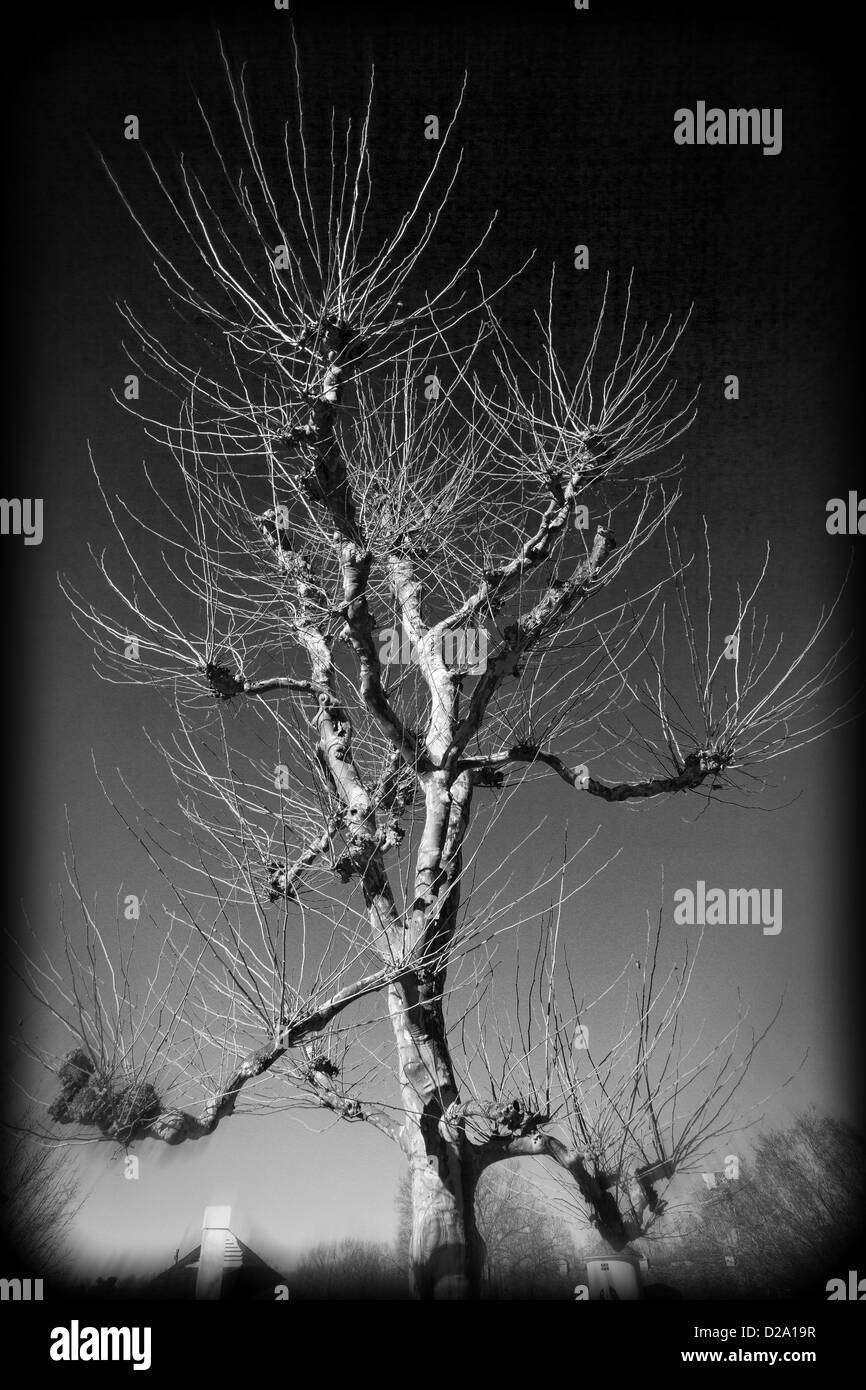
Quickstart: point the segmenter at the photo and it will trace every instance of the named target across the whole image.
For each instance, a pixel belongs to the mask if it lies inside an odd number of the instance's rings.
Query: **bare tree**
[[[161,342],[125,303],[136,373],[166,385],[177,405],[166,421],[141,411],[146,432],[174,460],[178,488],[148,470],[155,510],[141,518],[98,481],[120,541],[116,556],[95,555],[109,598],[99,605],[65,584],[106,680],[153,684],[173,705],[175,736],[154,742],[176,783],[180,822],[145,812],[130,781],[115,804],[166,886],[165,922],[137,928],[147,963],[140,978],[122,934],[114,942],[68,866],[81,924],[68,926],[64,969],[31,949],[20,973],[72,1039],[50,1115],[127,1144],[144,1136],[175,1144],[208,1136],[240,1104],[313,1106],[378,1128],[403,1148],[412,1182],[412,1275],[418,1296],[464,1297],[476,1279],[474,1197],[479,1175],[503,1158],[541,1155],[567,1174],[602,1236],[619,1246],[636,1236],[659,1203],[657,1188],[721,1119],[713,1098],[683,1115],[671,1071],[649,1080],[664,1040],[677,1038],[678,988],[651,1025],[652,983],[632,1032],[592,1068],[602,1114],[590,1124],[572,1038],[582,1013],[558,940],[571,850],[517,889],[484,844],[492,825],[507,830],[510,853],[526,841],[520,793],[552,772],[574,789],[576,807],[674,795],[759,794],[761,766],[841,722],[839,712],[816,703],[844,668],[822,645],[835,605],[791,654],[758,609],[765,562],[720,631],[702,588],[689,589],[672,521],[680,462],[661,459],[694,419],[695,398],[672,377],[686,324],[668,316],[656,330],[634,318],[631,282],[622,296],[608,286],[581,358],[561,330],[552,275],[532,356],[505,326],[498,285],[481,286],[475,245],[435,282],[419,268],[441,227],[461,157],[453,148],[459,104],[404,215],[387,231],[374,215],[369,106],[342,131],[331,114],[313,142],[301,100],[273,145],[256,138],[245,81],[223,57],[241,156],[226,154],[204,110],[202,150],[171,171],[148,162],[175,236],[161,239],[131,204],[157,274],[191,327],[185,348]],[[507,930],[530,942],[533,1036],[502,1043],[491,993],[497,938]],[[661,540],[661,571],[629,594],[620,578],[638,552]],[[686,1065],[703,1083],[713,1047]],[[714,1099],[740,1063],[728,1062],[713,1085]],[[674,645],[690,676],[669,670]],[[675,644],[668,597],[683,633]]]
[[[39,1121],[28,1117],[2,1133],[0,1194],[4,1245],[19,1258],[23,1258],[41,1278],[55,1271],[62,1265],[70,1226],[82,1204],[80,1185],[64,1145],[40,1143],[32,1131]]]
[[[563,970],[570,986],[568,1011],[561,1011],[555,995],[556,960],[548,964],[542,1040],[524,1053],[522,1069],[534,1100],[539,1101],[539,1083],[532,1078],[532,1057],[545,1053],[543,1102],[545,1113],[560,1112],[568,1129],[571,1151],[589,1159],[588,1170],[597,1177],[598,1190],[586,1207],[603,1237],[616,1247],[647,1236],[668,1208],[667,1192],[674,1178],[697,1172],[720,1140],[754,1127],[762,1117],[758,1104],[740,1106],[739,1100],[757,1052],[780,1015],[782,1003],[759,1031],[748,1026],[748,1012],[741,1000],[727,1031],[722,1037],[708,1036],[704,1025],[687,1034],[687,997],[695,975],[703,931],[694,950],[663,966],[663,908],[653,925],[649,917],[643,958],[630,961],[605,995],[606,1013],[619,1021],[615,1030],[592,1028],[601,1043],[590,1046],[588,1020],[601,1000],[587,1006],[577,999],[569,966]],[[585,1199],[586,1178],[576,1173],[577,1193],[566,1162],[560,1155],[562,1202],[569,1212],[577,1208],[576,1194]],[[558,1142],[547,1134],[531,1135],[526,1145],[519,1139],[509,1146],[514,1151],[555,1148]],[[531,1007],[520,1035],[532,1038],[534,1021]],[[594,1215],[601,1206],[608,1214],[601,1226]],[[806,1058],[776,1088],[788,1085]]]
[[[481,1296],[488,1298],[506,1298],[571,1297],[576,1259],[574,1240],[565,1222],[555,1210],[548,1196],[522,1167],[514,1163],[490,1168],[476,1191],[475,1221],[484,1264],[481,1281]]]
[[[701,1184],[665,1238],[652,1247],[650,1259],[654,1277],[666,1280],[691,1297],[727,1297],[794,1298],[815,1292],[823,1297],[827,1280],[845,1273],[850,1254],[863,1246],[864,1140],[862,1132],[843,1120],[823,1115],[813,1107],[797,1115],[792,1124],[761,1131],[735,1177],[713,1173],[711,1183]]]
[[[392,1248],[385,1244],[377,1244],[349,1238],[341,1241],[319,1245],[305,1253],[294,1272],[291,1285],[293,1297],[325,1300],[365,1298],[394,1300],[409,1297],[405,1269]]]

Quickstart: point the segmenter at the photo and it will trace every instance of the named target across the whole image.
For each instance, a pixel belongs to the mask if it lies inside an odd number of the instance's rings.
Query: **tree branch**
[[[480,728],[490,701],[504,677],[519,675],[519,658],[551,632],[563,616],[588,599],[598,586],[598,572],[615,545],[613,533],[600,525],[596,531],[591,551],[577,566],[570,579],[564,582],[553,581],[542,597],[529,612],[506,629],[503,642],[496,654],[488,660],[486,669],[476,682],[465,717],[457,724],[446,758],[452,764]]]
[[[395,748],[402,753],[411,766],[415,767],[425,760],[423,745],[417,733],[406,726],[389,704],[382,682],[379,655],[373,637],[376,625],[368,606],[366,592],[372,557],[354,544],[348,543],[342,547],[341,563],[343,579],[344,602],[340,610],[346,621],[342,634],[352,645],[358,656],[360,667],[360,691],[365,704]]]
[[[512,1137],[491,1138],[481,1145],[473,1146],[473,1161],[478,1172],[501,1160],[520,1157],[548,1157],[573,1178],[590,1213],[590,1219],[601,1235],[616,1249],[624,1248],[639,1233],[622,1216],[613,1195],[599,1178],[589,1171],[583,1154],[578,1149],[570,1148],[554,1136],[539,1130],[529,1134]]]
[[[564,490],[552,474],[547,477],[553,494],[536,531],[511,560],[485,573],[480,584],[458,609],[431,629],[431,633],[438,635],[465,623],[482,611],[493,616],[525,574],[543,563],[549,556],[553,541],[565,529],[575,504],[576,489],[580,481],[580,474],[575,471]]]
[[[264,1074],[290,1049],[323,1030],[347,1006],[389,985],[394,977],[394,970],[382,970],[338,991],[326,1002],[284,1026],[273,1040],[252,1052],[239,1064],[199,1117],[177,1108],[158,1109],[159,1099],[152,1087],[139,1086],[141,1101],[148,1108],[136,1116],[123,1092],[117,1092],[127,1102],[123,1138],[127,1143],[136,1137],[153,1137],[174,1146],[186,1139],[199,1139],[213,1133],[220,1120],[231,1114],[243,1089],[248,1082]],[[73,1054],[77,1065],[61,1074],[63,1107],[54,1107],[54,1118],[63,1123],[76,1122],[76,1101],[91,1088],[96,1088],[95,1124],[106,1134],[116,1128],[115,1101],[111,1076],[105,1076],[86,1053]]]
[[[262,695],[274,690],[286,690],[298,693],[306,694],[314,698],[318,693],[313,683],[308,680],[286,677],[275,677],[253,682],[244,681],[241,693],[252,695]]]
[[[554,755],[542,751],[530,745],[520,745],[486,757],[459,759],[458,769],[481,772],[517,762],[542,763],[549,767],[569,785],[611,802],[650,797],[685,790],[694,789],[702,784],[708,776],[715,776],[724,769],[725,759],[722,754],[706,750],[699,750],[688,755],[682,768],[677,775],[611,784],[589,776],[581,765],[570,768]]]

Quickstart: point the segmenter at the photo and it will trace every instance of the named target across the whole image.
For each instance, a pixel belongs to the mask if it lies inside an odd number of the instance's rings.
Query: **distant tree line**
[[[822,1116],[813,1107],[798,1116],[789,1127],[769,1129],[758,1137],[753,1153],[734,1180],[717,1174],[715,1185],[700,1184],[694,1210],[686,1216],[671,1215],[656,1239],[646,1243],[650,1264],[648,1284],[659,1284],[688,1298],[742,1298],[785,1299],[800,1296],[823,1296],[828,1279],[846,1274],[850,1262],[866,1249],[866,1139],[861,1131],[845,1121]]]

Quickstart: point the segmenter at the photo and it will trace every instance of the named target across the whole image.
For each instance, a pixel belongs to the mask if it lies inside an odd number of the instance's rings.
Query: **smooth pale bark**
[[[473,1222],[464,1202],[464,1143],[461,1129],[448,1121],[445,1113],[458,1096],[445,1037],[443,1011],[432,980],[410,975],[389,989],[389,1004],[399,1060],[399,1080],[405,1116],[400,1138],[409,1163],[412,1201],[412,1231],[410,1249],[410,1274],[414,1296],[424,1299],[466,1299],[471,1290],[471,1262],[470,1245]]]

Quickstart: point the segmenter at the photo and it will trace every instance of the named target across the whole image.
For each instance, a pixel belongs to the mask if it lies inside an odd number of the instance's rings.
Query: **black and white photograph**
[[[834,1366],[854,1328],[841,1304],[866,1300],[866,1167],[859,872],[864,700],[860,590],[866,515],[860,431],[856,22],[838,8],[546,0],[536,4],[181,0],[176,5],[32,7],[6,60],[8,385],[13,426],[0,503],[8,659],[6,671],[0,1317],[44,1375],[213,1373],[278,1357],[301,1303],[485,1302],[587,1305],[540,1313],[549,1329],[579,1337],[581,1375],[718,1362]]]

